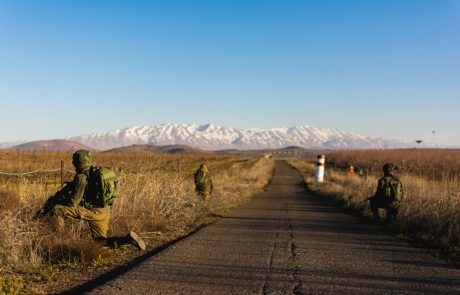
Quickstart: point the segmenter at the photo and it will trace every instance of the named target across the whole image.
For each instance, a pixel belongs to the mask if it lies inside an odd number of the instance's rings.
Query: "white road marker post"
[[[319,155],[317,156],[316,169],[316,181],[319,182],[323,182],[324,178],[325,162],[325,155]]]

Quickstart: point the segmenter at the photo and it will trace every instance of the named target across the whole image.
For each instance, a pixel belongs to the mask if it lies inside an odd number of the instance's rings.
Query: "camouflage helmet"
[[[385,165],[384,163],[383,169],[384,173],[390,173],[398,169],[391,163],[386,163]]]
[[[85,168],[91,165],[92,159],[91,155],[90,155],[89,151],[81,149],[73,153],[72,158],[72,164],[77,168]]]

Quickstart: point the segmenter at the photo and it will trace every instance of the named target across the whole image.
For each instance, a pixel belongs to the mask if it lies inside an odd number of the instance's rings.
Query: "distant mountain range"
[[[263,129],[243,129],[229,128],[208,124],[204,125],[190,124],[164,124],[160,125],[138,126],[122,129],[67,138],[69,140],[77,142],[99,150],[105,150],[138,144],[148,144],[160,146],[167,145],[185,145],[195,148],[209,150],[234,149],[273,149],[291,146],[296,146],[313,149],[331,149],[398,148],[411,147],[411,145],[401,141],[367,137],[356,133],[334,129],[320,128],[308,126],[298,126],[285,128]]]
[[[134,145],[121,147],[108,150],[106,151],[111,152],[154,152],[164,154],[191,154],[204,153],[208,153],[208,151],[199,150],[185,145],[173,145],[159,146],[148,144],[136,144]]]
[[[373,149],[404,148],[413,147],[413,145],[401,141],[370,137],[347,131],[336,129],[320,128],[308,126],[301,126],[267,129],[243,129],[229,128],[208,124],[204,125],[190,124],[163,124],[159,125],[136,126],[123,129],[65,138],[67,142],[61,141],[41,141],[14,146],[14,149],[57,150],[74,150],[80,143],[82,148],[88,148],[98,150],[109,150],[136,145],[150,145],[145,147],[136,147],[140,149],[153,149],[153,146],[165,146],[184,145],[192,148],[208,150],[228,150],[235,149],[242,150],[275,149],[291,146],[296,146],[311,149]],[[0,148],[12,148],[12,143],[0,143]],[[136,148],[130,147],[130,151]]]

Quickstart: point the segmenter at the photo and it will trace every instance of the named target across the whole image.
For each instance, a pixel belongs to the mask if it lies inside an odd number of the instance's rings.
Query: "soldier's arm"
[[[74,190],[71,195],[70,200],[72,205],[75,206],[79,205],[79,204],[83,197],[87,183],[87,176],[83,174],[79,174],[75,176],[74,181]]]
[[[398,179],[398,184],[400,187],[401,195],[401,199],[405,198],[404,197],[404,188],[402,184],[401,180]]]
[[[379,197],[383,194],[385,193],[382,191],[383,183],[383,178],[382,178],[380,179],[379,179],[376,191],[374,195],[375,197]]]
[[[197,184],[198,180],[198,172],[195,172],[193,175],[193,177],[195,185]]]

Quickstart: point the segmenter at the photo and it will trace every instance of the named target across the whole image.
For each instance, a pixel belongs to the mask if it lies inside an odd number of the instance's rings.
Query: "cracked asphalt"
[[[141,262],[136,266],[86,293],[91,294],[381,294],[460,294],[460,270],[402,241],[389,236],[343,212],[328,201],[307,191],[299,174],[285,163],[277,160],[274,178],[266,191],[218,222],[208,226]]]

